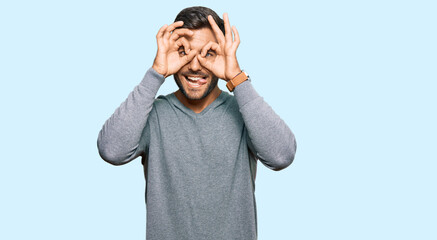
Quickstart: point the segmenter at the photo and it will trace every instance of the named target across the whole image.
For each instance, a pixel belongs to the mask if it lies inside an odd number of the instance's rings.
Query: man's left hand
[[[218,43],[211,41],[202,48],[200,55],[198,55],[198,59],[201,65],[208,69],[210,71],[216,76],[226,81],[228,81],[235,77],[237,74],[241,72],[236,56],[236,52],[240,42],[239,34],[235,26],[230,26],[228,15],[226,12],[223,16],[224,20],[225,36],[218,26],[214,20],[212,16],[208,16],[208,20],[214,33]]]

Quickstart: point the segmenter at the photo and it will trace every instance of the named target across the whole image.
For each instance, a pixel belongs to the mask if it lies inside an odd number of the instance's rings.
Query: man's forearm
[[[273,110],[254,89],[250,81],[246,81],[236,87],[234,91],[234,94],[236,98],[248,132],[250,140],[253,146],[255,153],[260,160],[268,167],[275,170],[280,170],[290,165],[294,158],[296,149],[296,143],[294,135],[290,129],[286,124]]]
[[[114,165],[118,165],[126,163],[139,155],[141,149],[138,149],[139,143],[143,129],[146,125],[148,116],[152,108],[155,97],[160,87],[164,81],[164,77],[151,68],[150,68],[145,75],[142,81],[134,89],[129,95],[127,99],[120,105],[109,119],[104,124],[99,134],[97,142],[100,156],[106,161]]]

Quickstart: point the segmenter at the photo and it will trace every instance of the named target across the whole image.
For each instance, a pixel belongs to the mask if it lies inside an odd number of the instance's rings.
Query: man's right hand
[[[184,36],[192,36],[193,32],[190,30],[185,28],[177,29],[175,28],[183,26],[183,22],[181,20],[170,25],[169,26],[165,25],[161,27],[156,36],[158,48],[157,53],[153,65],[153,69],[157,72],[165,77],[169,76],[178,72],[181,68],[192,60],[197,53],[197,51],[191,51],[189,43]]]

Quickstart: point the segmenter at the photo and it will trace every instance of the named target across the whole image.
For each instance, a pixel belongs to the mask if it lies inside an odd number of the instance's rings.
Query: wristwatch
[[[249,76],[246,72],[242,71],[240,73],[235,76],[235,77],[228,81],[226,85],[229,91],[232,93],[236,86],[237,86],[248,79],[249,77]]]

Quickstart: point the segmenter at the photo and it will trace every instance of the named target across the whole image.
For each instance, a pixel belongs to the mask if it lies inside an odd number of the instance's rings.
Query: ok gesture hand
[[[200,55],[198,57],[200,64],[206,68],[219,78],[229,81],[239,73],[241,72],[236,56],[236,52],[240,42],[239,34],[235,26],[232,26],[232,31],[229,22],[228,14],[226,12],[223,16],[224,20],[225,36],[218,26],[212,17],[213,16],[208,16],[208,20],[217,39],[218,43],[211,41],[204,46],[201,51]]]
[[[156,36],[158,48],[157,54],[154,61],[153,65],[153,69],[165,77],[169,76],[177,72],[185,65],[192,60],[197,53],[197,51],[190,51],[190,45],[186,38],[182,36],[192,36],[193,32],[190,30],[185,28],[174,30],[178,27],[184,26],[182,21],[178,21],[168,26],[164,25],[158,32]]]

